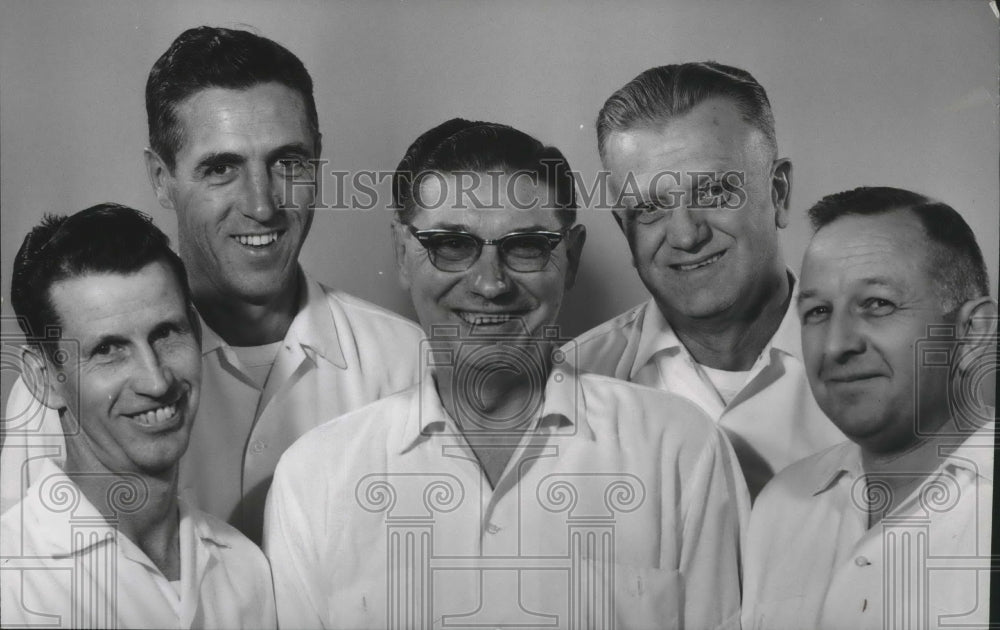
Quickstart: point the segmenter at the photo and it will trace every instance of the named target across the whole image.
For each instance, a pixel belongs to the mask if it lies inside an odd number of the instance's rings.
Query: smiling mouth
[[[234,235],[233,238],[242,245],[254,248],[261,248],[266,247],[277,241],[282,232],[275,231],[262,234],[256,234]]]
[[[511,313],[476,313],[472,312],[456,311],[457,316],[468,324],[476,326],[495,326],[504,324],[512,320],[520,319],[519,315]]]
[[[691,271],[711,265],[720,259],[725,255],[726,251],[723,251],[697,262],[686,264],[678,264],[670,265],[671,268],[682,272]]]
[[[158,428],[172,423],[176,418],[182,401],[178,400],[173,403],[135,414],[128,415],[135,423],[144,428]]]

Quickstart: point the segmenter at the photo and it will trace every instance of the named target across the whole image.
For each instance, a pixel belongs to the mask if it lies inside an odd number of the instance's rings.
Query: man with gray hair
[[[745,70],[712,62],[670,65],[648,69],[616,92],[605,102],[597,121],[598,146],[616,201],[615,217],[630,246],[634,264],[652,299],[578,337],[579,368],[681,394],[698,403],[728,433],[753,497],[775,472],[793,462],[844,438],[814,403],[802,364],[798,324],[794,311],[796,279],[783,260],[777,233],[788,224],[792,163],[778,154],[772,109],[763,87]]]

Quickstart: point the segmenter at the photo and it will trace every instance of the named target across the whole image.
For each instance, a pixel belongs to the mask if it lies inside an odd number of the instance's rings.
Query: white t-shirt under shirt
[[[230,346],[238,358],[247,375],[252,379],[259,389],[263,389],[283,340],[258,346]]]
[[[747,381],[750,374],[751,370],[741,371],[730,371],[712,368],[699,363],[698,365],[720,396],[727,406],[743,388]]]

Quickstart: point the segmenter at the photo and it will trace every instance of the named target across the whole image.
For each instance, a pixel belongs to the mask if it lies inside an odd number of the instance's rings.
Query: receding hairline
[[[176,132],[177,145],[173,150],[171,174],[176,168],[178,154],[183,151],[189,139],[189,128],[190,124],[188,117],[196,106],[197,101],[204,99],[209,92],[216,92],[245,93],[260,87],[274,87],[282,89],[295,97],[304,128],[310,137],[317,157],[321,149],[321,135],[318,126],[314,126],[310,113],[307,95],[294,87],[282,82],[272,79],[256,82],[245,86],[233,87],[222,85],[207,85],[192,92],[179,101],[170,106],[170,111],[174,121],[173,127]]]
[[[835,217],[815,230],[806,249],[803,263],[813,249],[813,242],[826,229],[851,220],[863,222],[895,217],[905,220],[923,240],[918,253],[921,266],[942,305],[950,304],[955,299],[954,295],[956,288],[948,285],[947,274],[955,271],[946,263],[952,259],[952,253],[948,245],[934,238],[917,211],[918,204],[897,204],[873,213],[845,213]],[[885,235],[893,239],[899,234],[895,231],[888,231]]]
[[[693,115],[701,108],[715,104],[729,104],[742,126],[748,130],[748,142],[752,143],[752,150],[758,150],[770,161],[778,158],[778,150],[776,142],[772,142],[767,132],[746,117],[740,110],[740,105],[734,98],[723,95],[716,95],[700,101],[688,109],[682,112],[668,113],[664,112],[653,117],[643,117],[622,128],[609,130],[600,149],[600,158],[603,165],[607,166],[608,149],[613,143],[615,138],[629,133],[640,132],[663,133],[668,126]]]

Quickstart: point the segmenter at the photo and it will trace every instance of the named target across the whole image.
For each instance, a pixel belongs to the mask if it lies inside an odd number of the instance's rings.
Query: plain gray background
[[[0,6],[0,284],[3,318],[13,316],[8,301],[12,260],[25,232],[47,212],[69,213],[103,201],[117,201],[146,211],[174,239],[174,217],[157,205],[146,178],[141,153],[147,142],[143,89],[151,65],[183,29],[202,24],[252,29],[283,44],[302,59],[314,78],[325,156],[337,170],[392,170],[411,141],[428,128],[454,116],[512,124],[563,150],[573,167],[589,179],[600,169],[593,130],[597,111],[609,94],[649,66],[710,59],[749,69],[768,90],[775,113],[780,152],[794,161],[791,226],[782,233],[788,264],[797,271],[809,232],[803,211],[823,195],[862,185],[890,185],[910,188],[948,202],[967,218],[980,239],[995,288],[998,270],[998,19],[985,1],[801,2],[743,0],[739,2],[246,2],[39,2],[3,0]],[[387,211],[319,210],[301,260],[318,280],[412,317],[409,299],[398,286],[393,263]],[[606,211],[584,210],[579,215],[590,231],[578,284],[565,303],[562,321],[566,334],[576,334],[631,307],[647,297],[631,266],[626,243]],[[14,357],[4,352],[0,393],[5,396],[15,375]],[[17,327],[4,319],[4,342]]]

